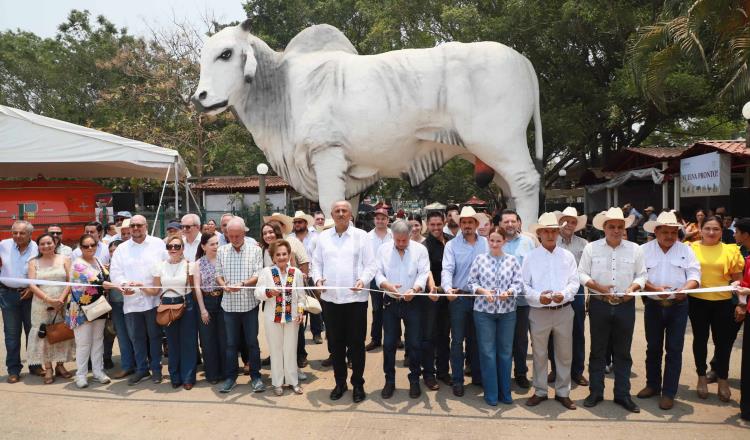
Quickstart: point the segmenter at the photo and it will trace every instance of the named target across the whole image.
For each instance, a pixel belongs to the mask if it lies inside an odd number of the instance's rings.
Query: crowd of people
[[[270,363],[272,391],[283,396],[285,387],[301,395],[307,360],[304,331],[309,326],[315,344],[327,343],[329,355],[322,365],[333,367],[335,383],[329,399],[340,400],[351,384],[354,403],[366,399],[363,375],[368,352],[382,346],[384,383],[381,398],[390,399],[396,390],[396,350],[404,347],[411,399],[421,396],[421,384],[432,391],[448,385],[456,397],[464,396],[466,381],[482,388],[487,405],[512,404],[511,383],[535,390],[524,404],[535,407],[548,399],[550,386],[558,403],[570,410],[578,408],[570,396],[572,383],[590,388],[582,405],[593,408],[603,400],[605,373],[614,372],[614,402],[631,412],[640,412],[631,394],[632,346],[638,296],[643,302],[647,348],[645,386],[635,395],[641,399],[658,397],[660,409],[671,410],[678,394],[687,321],[692,325],[697,397],[707,399],[712,382],[722,402],[732,399],[728,379],[732,347],[743,322],[748,335],[747,297],[750,292],[750,261],[740,253],[750,247],[750,218],[727,219],[701,211],[695,224],[686,224],[673,210],[637,216],[632,207],[614,207],[593,216],[591,225],[602,237],[588,241],[581,236],[589,221],[573,207],[543,214],[524,232],[518,213],[507,209],[492,217],[466,206],[391,221],[388,211],[380,208],[373,213],[374,227],[368,232],[354,226],[351,205],[343,200],[332,205],[329,220],[323,213],[265,216],[258,241],[248,237],[244,219],[228,214],[204,224],[192,213],[170,224],[164,239],[149,235],[145,217],[124,212],[116,225],[87,224],[75,250],[63,244],[61,227],[52,225],[32,242],[33,225],[23,220],[13,223],[12,238],[0,242],[0,304],[3,316],[8,384],[20,381],[22,336],[25,332],[29,371],[50,384],[57,378],[73,379],[78,389],[89,386],[89,368],[98,384],[121,378],[133,386],[145,380],[162,383],[162,355],[168,356],[168,376],[173,388],[192,389],[200,362],[207,380],[225,394],[235,388],[239,374],[249,374],[251,391],[262,392],[268,387],[260,373],[261,366]],[[743,337],[740,417],[750,419],[750,338]],[[585,316],[590,326],[589,379],[585,378]],[[49,336],[57,323],[62,323],[73,335],[53,342]],[[115,338],[120,349],[120,370],[109,378]],[[269,357],[263,360],[258,339],[260,321],[264,325]],[[647,234],[640,246],[630,232],[635,225]],[[320,299],[322,314],[311,313],[311,296]],[[532,349],[531,382],[526,359],[530,341]],[[66,370],[65,363],[76,360],[76,373]],[[368,304],[373,316],[368,344]],[[714,344],[709,360],[709,336]]]

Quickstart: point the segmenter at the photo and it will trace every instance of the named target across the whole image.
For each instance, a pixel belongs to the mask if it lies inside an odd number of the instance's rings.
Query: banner
[[[680,196],[685,197],[717,196],[730,194],[731,178],[731,156],[727,154],[722,154],[714,152],[688,158],[682,159],[680,166],[681,187]]]

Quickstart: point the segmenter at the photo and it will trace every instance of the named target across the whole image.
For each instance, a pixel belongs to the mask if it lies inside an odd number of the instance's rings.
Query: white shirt
[[[108,245],[102,241],[98,241],[95,256],[101,264],[106,265],[110,263],[110,255]],[[72,251],[71,257],[71,261],[73,261],[77,258],[81,257],[82,253],[80,247]]]
[[[151,270],[152,277],[159,277],[162,288],[161,293],[164,297],[173,298],[184,296],[192,291],[185,288],[188,282],[188,275],[193,275],[193,265],[189,263],[185,258],[175,265],[166,260],[155,263]]]
[[[18,247],[11,237],[0,242],[0,262],[1,266],[0,273],[0,277],[19,278],[28,278],[28,262],[38,255],[38,248],[36,242],[30,241],[23,253],[20,253]],[[23,288],[28,287],[28,284],[11,282],[1,282],[9,288]]]
[[[376,283],[379,287],[385,280],[394,285],[400,285],[398,292],[403,293],[409,290],[418,288],[424,291],[430,269],[429,256],[425,246],[410,239],[402,257],[393,242],[383,244],[378,250],[376,258],[377,271],[375,277]],[[388,296],[397,297],[390,292],[386,292]]]
[[[584,285],[592,279],[602,285],[613,285],[616,292],[620,293],[624,292],[634,283],[638,284],[642,289],[645,285],[647,277],[642,249],[636,243],[624,240],[615,248],[610,247],[606,242],[605,238],[587,244],[583,251],[579,266],[579,273],[580,283]]]
[[[386,234],[381,238],[376,234],[376,229],[371,229],[367,234],[367,238],[370,243],[372,250],[373,255],[376,255],[380,247],[385,243],[392,242],[393,238],[392,233],[390,229],[386,229]]]
[[[350,225],[342,234],[338,234],[335,227],[321,232],[318,236],[318,241],[313,258],[312,273],[314,283],[325,278],[325,285],[340,287],[354,286],[357,280],[361,280],[366,287],[374,277],[375,270],[374,257],[366,232]],[[369,298],[369,291],[364,291],[355,292],[348,288],[328,289],[320,296],[325,301],[340,304],[356,302],[367,302]]]
[[[649,282],[657,286],[667,286],[674,289],[678,289],[685,285],[688,280],[695,280],[700,286],[701,274],[701,267],[695,255],[692,251],[689,246],[678,241],[673,244],[666,253],[661,248],[658,244],[657,240],[653,240],[642,245],[646,268]],[[674,294],[671,294],[667,299],[674,298]]]
[[[187,237],[183,236],[184,242],[185,240],[183,256],[190,262],[195,262],[196,258],[196,254],[202,238],[202,234],[198,233],[193,241],[194,242],[188,242]]]
[[[564,239],[561,234],[558,238],[556,245],[571,252],[575,258],[576,264],[580,261],[583,251],[583,250],[588,243],[588,241],[574,234],[569,242]]]
[[[61,244],[57,247],[56,251],[56,255],[57,254],[69,257],[71,256],[73,251],[69,246],[62,244]]]
[[[147,286],[153,285],[153,277],[150,270],[156,263],[167,259],[166,245],[161,239],[148,235],[142,243],[137,243],[131,239],[124,242],[116,249],[112,257],[110,269],[110,278],[113,283],[118,284],[129,282],[140,282]],[[153,296],[147,295],[136,288],[133,295],[123,295],[124,301],[123,309],[125,313],[148,311],[159,305],[159,296]]]
[[[541,308],[558,306],[574,300],[580,285],[577,267],[574,255],[569,251],[557,246],[551,252],[542,246],[536,248],[526,255],[522,267],[522,275],[526,299],[530,307]],[[563,293],[564,299],[559,303],[552,302],[544,306],[540,301],[541,293],[546,290]]]

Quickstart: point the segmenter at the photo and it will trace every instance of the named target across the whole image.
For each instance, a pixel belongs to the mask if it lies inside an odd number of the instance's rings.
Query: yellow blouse
[[[744,266],[744,261],[740,252],[739,247],[734,244],[717,243],[717,245],[709,246],[703,245],[700,241],[696,241],[689,244],[701,266],[701,288],[716,287],[726,286],[730,284],[732,274],[741,273]],[[710,293],[690,294],[690,296],[705,300],[716,301],[729,299],[733,296],[731,292],[708,292]]]

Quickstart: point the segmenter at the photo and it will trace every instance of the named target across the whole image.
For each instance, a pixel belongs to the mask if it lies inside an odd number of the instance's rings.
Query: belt
[[[597,300],[607,303],[607,304],[616,306],[629,301],[630,300],[625,298],[627,297],[618,298],[620,297],[607,297],[603,295],[591,295],[591,297]]]
[[[541,309],[548,310],[558,310],[571,305],[572,302],[566,302],[566,303],[554,306],[542,306]]]
[[[26,287],[17,288],[13,287],[10,287],[4,284],[0,283],[0,288],[3,288],[9,290],[20,292],[21,292],[28,288]]]
[[[658,299],[645,297],[646,300],[662,307],[669,307],[683,303],[686,300],[666,299]]]
[[[222,295],[223,294],[223,290],[222,289],[218,289],[216,290],[204,292],[205,295],[212,297],[217,297]]]

